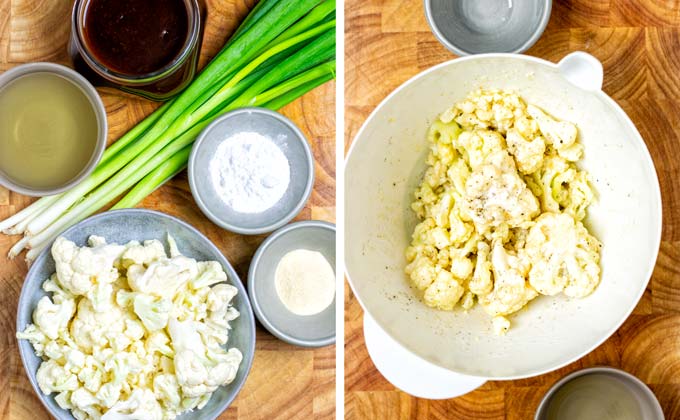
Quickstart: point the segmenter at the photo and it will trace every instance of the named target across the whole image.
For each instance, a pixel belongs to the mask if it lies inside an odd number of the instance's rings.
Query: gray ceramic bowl
[[[631,393],[638,403],[643,419],[648,420],[664,420],[664,415],[661,406],[653,393],[644,383],[634,376],[622,370],[609,367],[596,367],[579,370],[568,375],[555,383],[545,395],[538,408],[534,418],[536,420],[549,420],[548,414],[550,405],[556,393],[564,386],[572,380],[589,375],[596,375],[607,380],[616,381],[620,384],[623,384]]]
[[[271,232],[283,226],[295,217],[303,208],[311,193],[314,180],[314,161],[310,146],[301,131],[291,121],[280,114],[264,108],[243,108],[226,114],[218,118],[203,130],[193,146],[188,165],[189,181],[193,197],[205,215],[216,224],[230,231],[242,234],[253,235]],[[281,150],[289,161],[290,169],[290,183],[282,198],[271,208],[261,213],[253,214],[239,213],[226,206],[219,197],[210,180],[209,162],[219,144],[234,134],[245,131],[252,131],[270,138]]]
[[[98,128],[97,140],[94,152],[87,164],[75,178],[57,188],[47,189],[36,189],[16,183],[0,172],[0,185],[24,195],[33,196],[46,196],[60,193],[76,185],[89,175],[100,161],[106,146],[108,127],[106,110],[101,99],[96,90],[85,78],[75,71],[67,67],[58,64],[42,62],[19,65],[5,72],[0,75],[0,91],[9,83],[23,76],[35,73],[52,73],[67,79],[81,89],[89,100],[96,116]]]
[[[254,312],[265,328],[278,338],[291,344],[306,347],[321,347],[335,343],[335,310],[337,297],[330,306],[318,314],[309,316],[299,316],[288,311],[279,298],[275,289],[274,276],[278,263],[285,254],[296,249],[305,249],[321,252],[335,270],[336,231],[334,224],[318,221],[304,221],[291,224],[277,231],[262,243],[252,260],[248,276],[248,288]]]
[[[551,13],[552,0],[424,0],[426,17],[434,34],[447,49],[460,56],[483,53],[520,53],[526,51],[539,39],[547,24]]]
[[[157,239],[165,242],[168,233],[174,237],[182,253],[198,260],[215,260],[221,263],[229,279],[229,283],[238,288],[238,294],[233,303],[240,313],[239,317],[231,323],[232,329],[228,345],[239,349],[243,354],[243,360],[235,379],[231,384],[218,388],[206,406],[202,409],[182,415],[178,419],[215,419],[230,405],[242,387],[251,368],[255,346],[255,330],[253,313],[244,287],[237,274],[224,256],[205,236],[185,222],[165,214],[143,209],[126,209],[102,213],[85,220],[65,231],[62,235],[82,246],[86,243],[88,237],[94,234],[105,237],[108,242],[126,243],[131,240]],[[18,331],[23,331],[32,321],[32,313],[39,299],[47,294],[41,288],[42,283],[55,271],[55,266],[48,246],[39,256],[32,265],[24,282],[19,300],[16,326]],[[36,380],[36,375],[41,359],[34,354],[31,344],[25,340],[19,340],[19,349],[24,366],[33,387],[39,397],[52,416],[60,420],[73,418],[69,411],[61,409],[54,400],[54,394],[46,397],[39,389]]]

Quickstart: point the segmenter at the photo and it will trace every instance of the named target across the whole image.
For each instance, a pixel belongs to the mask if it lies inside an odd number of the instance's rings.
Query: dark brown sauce
[[[128,75],[142,75],[160,70],[172,62],[180,53],[187,39],[189,30],[188,13],[184,0],[91,0],[85,12],[84,29],[85,42],[92,55],[104,66],[116,72]]]

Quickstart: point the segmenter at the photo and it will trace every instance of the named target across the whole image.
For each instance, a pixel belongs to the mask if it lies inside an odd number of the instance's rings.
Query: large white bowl
[[[345,255],[348,278],[355,294],[363,307],[388,334],[412,353],[432,363],[458,373],[492,379],[517,379],[541,374],[561,367],[587,354],[611,336],[630,314],[643,294],[654,267],[661,238],[661,202],[659,185],[654,166],[644,142],[634,125],[618,105],[601,90],[602,68],[598,61],[585,53],[573,53],[558,64],[527,56],[506,54],[477,55],[449,61],[419,74],[397,89],[376,108],[358,134],[348,155],[345,171]],[[427,128],[438,114],[479,87],[516,90],[527,101],[541,107],[558,118],[571,121],[578,125],[586,153],[582,165],[592,176],[599,200],[590,207],[586,224],[603,244],[601,258],[602,282],[594,293],[585,299],[540,296],[511,318],[513,325],[507,336],[495,336],[490,328],[490,317],[478,306],[468,313],[438,311],[425,306],[410,288],[403,270],[406,264],[404,253],[417,220],[410,209],[412,194],[424,171],[428,147],[425,138]]]

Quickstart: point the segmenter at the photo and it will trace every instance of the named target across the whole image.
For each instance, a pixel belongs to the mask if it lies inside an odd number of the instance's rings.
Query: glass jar
[[[114,70],[97,58],[88,42],[88,38],[85,30],[88,8],[94,0],[76,0],[73,5],[71,38],[68,49],[75,69],[96,86],[111,86],[133,94],[139,95],[152,100],[161,101],[169,99],[177,94],[187,86],[196,74],[205,16],[205,4],[203,0],[183,0],[186,7],[188,22],[186,39],[180,50],[171,61],[158,69],[140,74],[129,74]],[[94,28],[88,28],[89,32]]]

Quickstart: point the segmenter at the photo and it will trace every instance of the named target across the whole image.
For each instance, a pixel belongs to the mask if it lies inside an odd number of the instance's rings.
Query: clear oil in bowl
[[[580,376],[564,384],[551,398],[547,411],[546,420],[645,420],[637,397],[627,384],[615,377],[604,374],[591,374]]]
[[[89,99],[79,87],[64,77],[51,73],[38,72],[25,75],[12,81],[0,90],[0,172],[14,183],[31,189],[44,190],[56,188],[66,184],[78,176],[87,166],[95,151],[98,133],[97,117]]]

